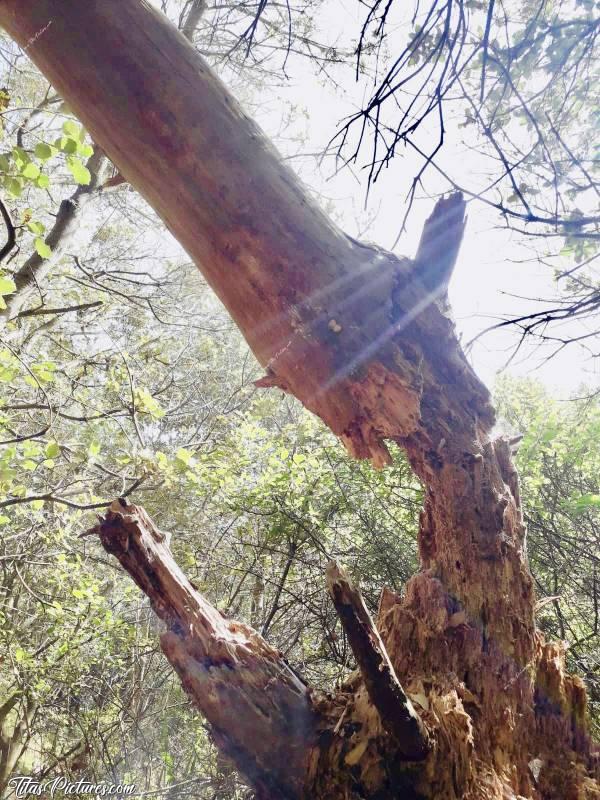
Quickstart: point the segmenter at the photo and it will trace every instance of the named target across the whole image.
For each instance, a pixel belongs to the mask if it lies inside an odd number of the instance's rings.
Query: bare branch
[[[18,317],[22,318],[22,317],[70,313],[76,311],[88,310],[103,305],[103,301],[98,300],[73,306],[65,307],[40,307],[19,312]]]

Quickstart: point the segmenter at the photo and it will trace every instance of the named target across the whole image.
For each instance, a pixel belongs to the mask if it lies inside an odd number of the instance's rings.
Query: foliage
[[[385,60],[377,49],[373,57],[382,60],[370,98],[342,129],[341,147],[349,146],[351,129],[359,128],[355,150],[350,149],[350,159],[356,159],[360,149],[372,139],[370,180],[375,180],[385,165],[400,152],[400,145],[407,145],[423,158],[423,166],[413,180],[411,195],[421,184],[426,171],[437,170],[451,187],[458,188],[500,211],[507,223],[545,236],[562,235],[575,247],[591,247],[598,238],[597,198],[598,194],[597,167],[591,147],[598,123],[592,87],[598,78],[594,47],[600,26],[592,0],[578,0],[568,4],[534,0],[526,3],[485,3],[474,0],[439,0],[406,6],[373,0],[368,9],[358,42],[358,67],[369,60],[364,46],[373,39],[389,42],[390,56]],[[444,135],[455,133],[456,113],[463,117],[459,124],[471,136],[466,142],[484,155],[481,183],[467,185],[455,166],[444,158],[444,149],[451,148]],[[399,26],[402,33],[396,36],[393,26]]]
[[[600,404],[597,397],[561,402],[551,399],[541,386],[531,381],[513,381],[505,379],[498,383],[496,395],[499,411],[513,430],[525,434],[517,454],[528,534],[528,551],[538,596],[538,624],[549,638],[567,641],[569,666],[586,680],[596,735],[600,732],[600,479]]]

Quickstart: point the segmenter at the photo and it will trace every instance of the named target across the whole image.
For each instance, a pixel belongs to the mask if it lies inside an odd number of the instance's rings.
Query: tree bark
[[[587,733],[583,683],[565,674],[562,648],[544,642],[535,626],[533,586],[526,562],[518,482],[506,440],[489,438],[494,418],[488,393],[466,361],[441,300],[456,256],[464,223],[464,203],[459,196],[440,202],[427,224],[415,262],[351,240],[331,223],[185,38],[142,0],[0,0],[0,22],[48,77],[125,178],[149,201],[193,258],[236,321],[266,372],[260,386],[277,386],[296,396],[340,437],[351,454],[382,467],[389,459],[385,439],[402,445],[427,491],[418,534],[422,567],[401,597],[385,591],[377,621],[380,659],[398,702],[411,701],[432,745],[424,762],[407,761],[373,690],[372,655],[332,698],[303,692],[257,634],[220,619],[186,588],[180,572],[175,582],[164,571],[157,610],[172,628],[162,643],[187,688],[215,726],[221,741],[263,795],[322,798],[541,798],[561,800],[598,797],[597,760]],[[103,526],[113,525],[122,564],[155,602],[154,568],[147,537],[133,533],[126,515],[115,508],[101,528],[104,546],[112,546]],[[257,688],[273,678],[273,697],[293,697],[302,709],[299,739],[281,729],[283,707],[276,699],[272,719],[260,718]],[[289,746],[291,777],[266,775],[259,737],[264,736],[283,758]],[[201,646],[178,622],[187,622],[182,597],[201,621]],[[259,682],[238,664],[243,654],[258,665]],[[214,653],[218,667],[214,678],[201,664]]]

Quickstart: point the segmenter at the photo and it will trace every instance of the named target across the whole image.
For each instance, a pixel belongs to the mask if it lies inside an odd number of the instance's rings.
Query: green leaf
[[[60,453],[60,448],[59,444],[55,441],[50,441],[46,446],[45,450],[45,454],[47,458],[53,458],[57,457]]]
[[[31,220],[27,223],[27,227],[30,231],[40,237],[44,232],[45,228],[44,224],[38,221]]]
[[[45,501],[41,499],[36,499],[38,500],[33,500],[31,503],[31,507],[35,510],[40,510],[43,508],[44,504]]]
[[[67,154],[73,154],[77,152],[77,143],[75,139],[68,137],[63,136],[60,140],[60,149]]]
[[[142,387],[135,390],[135,395],[136,403],[141,412],[146,412],[156,419],[159,419],[165,416],[165,412],[158,401],[152,396],[148,389]]]
[[[65,135],[74,139],[78,138],[80,134],[80,126],[73,120],[68,120],[63,123],[62,130]]]
[[[0,276],[0,295],[8,295],[16,291],[16,285],[13,279],[9,277],[5,276]]]
[[[83,163],[78,158],[67,158],[67,165],[76,182],[81,185],[88,185],[91,181],[91,173]]]
[[[32,365],[31,369],[39,381],[47,383],[54,381],[54,373],[56,366],[53,362],[49,362],[48,361],[37,363]]]
[[[45,143],[41,142],[35,145],[34,152],[36,157],[44,161],[49,159],[56,153],[56,149]]]
[[[23,443],[22,448],[24,456],[30,458],[38,456],[42,454],[42,449],[38,442],[27,440]]]
[[[36,182],[36,185],[41,189],[45,189],[49,187],[50,181],[48,176],[43,174],[41,174],[38,178]]]
[[[13,197],[17,198],[21,196],[23,187],[21,180],[17,178],[10,178],[6,180],[5,184],[8,191]]]
[[[14,161],[18,169],[22,169],[25,165],[31,161],[30,157],[23,148],[19,147],[14,147],[12,152]]]
[[[38,236],[34,241],[34,246],[37,252],[40,257],[46,259],[51,257],[52,251],[50,247]]]
[[[88,448],[88,454],[91,458],[97,456],[100,452],[100,448],[101,448],[100,444],[97,440],[93,440],[90,444]]]
[[[34,180],[38,178],[40,174],[40,170],[39,166],[32,162],[31,162],[26,165],[22,171],[24,177],[30,180]]]
[[[88,144],[84,143],[78,145],[77,149],[77,153],[83,157],[89,158],[93,154],[94,150],[92,146]]]
[[[193,458],[193,454],[189,451],[183,448],[179,448],[176,453],[176,459],[183,464],[187,466],[189,465]]]

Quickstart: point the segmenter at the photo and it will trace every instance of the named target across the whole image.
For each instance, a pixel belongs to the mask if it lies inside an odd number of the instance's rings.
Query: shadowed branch
[[[362,675],[371,701],[379,713],[383,726],[396,739],[401,753],[409,760],[424,760],[430,751],[430,741],[425,727],[399,682],[384,645],[359,592],[351,583],[348,577],[336,562],[331,562],[327,570],[328,589]]]

